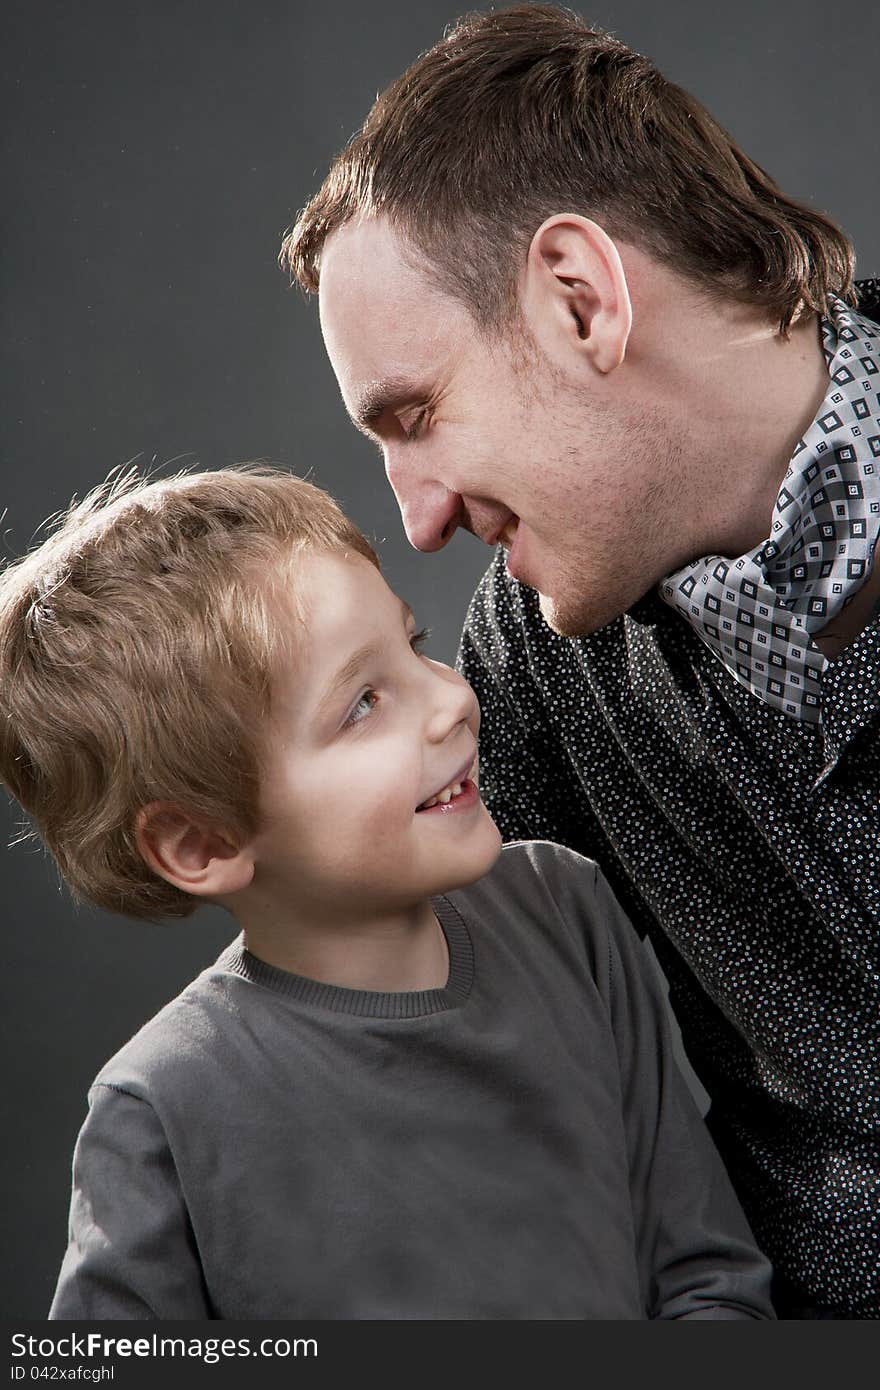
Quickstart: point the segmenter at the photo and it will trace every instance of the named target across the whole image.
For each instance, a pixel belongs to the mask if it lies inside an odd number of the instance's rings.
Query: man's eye
[[[421,653],[423,650],[432,631],[428,628],[424,628],[410,635],[410,644],[412,648],[416,653]]]
[[[358,699],[350,711],[343,727],[348,727],[361,722],[369,715],[379,699],[378,693],[374,690],[368,688]]]
[[[402,424],[403,434],[407,440],[413,440],[418,437],[424,423],[427,411],[424,408],[405,425]]]

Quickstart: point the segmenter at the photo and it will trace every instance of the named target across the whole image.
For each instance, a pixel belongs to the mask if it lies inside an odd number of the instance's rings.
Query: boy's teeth
[[[426,809],[437,804],[448,804],[452,798],[461,794],[462,790],[462,783],[455,783],[446,788],[441,792],[425,801],[422,806],[422,809]]]

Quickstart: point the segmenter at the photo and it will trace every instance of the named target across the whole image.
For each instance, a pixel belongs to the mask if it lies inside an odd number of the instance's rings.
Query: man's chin
[[[622,610],[609,609],[597,611],[594,605],[555,599],[539,592],[539,606],[543,619],[555,634],[568,638],[585,637],[598,631],[619,616]]]
[[[555,599],[539,592],[539,607],[544,620],[555,634],[565,637],[578,637],[586,635],[594,629],[585,617],[561,606]]]

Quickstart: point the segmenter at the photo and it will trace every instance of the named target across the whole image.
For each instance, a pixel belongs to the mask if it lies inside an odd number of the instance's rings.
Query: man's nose
[[[448,490],[439,482],[418,480],[397,468],[389,457],[386,461],[386,474],[396,497],[406,533],[411,545],[419,551],[430,552],[441,550],[452,537],[458,525],[462,512],[462,500],[459,494]]]

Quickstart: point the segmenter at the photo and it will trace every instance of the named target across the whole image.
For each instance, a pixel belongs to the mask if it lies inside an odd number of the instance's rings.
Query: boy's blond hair
[[[100,486],[62,515],[49,539],[0,574],[0,777],[30,816],[75,897],[136,917],[189,916],[199,901],[153,874],[140,856],[133,831],[137,810],[153,801],[177,802],[201,823],[222,827],[238,842],[257,830],[261,735],[270,706],[272,667],[284,634],[275,592],[289,562],[302,550],[358,553],[379,567],[373,548],[324,491],[277,468],[247,465],[150,481],[130,472]]]

